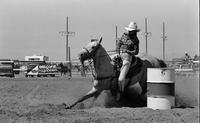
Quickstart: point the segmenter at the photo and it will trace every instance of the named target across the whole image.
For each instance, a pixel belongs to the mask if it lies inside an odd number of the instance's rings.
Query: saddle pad
[[[131,64],[131,65],[128,72],[126,76],[126,78],[131,78],[136,75],[140,72],[143,65],[143,61],[138,57],[133,57]],[[113,56],[112,60],[114,63],[114,68],[116,72],[116,75],[119,76],[121,67],[122,67],[122,60],[120,55],[118,55],[114,57]],[[136,60],[136,64],[135,62]]]

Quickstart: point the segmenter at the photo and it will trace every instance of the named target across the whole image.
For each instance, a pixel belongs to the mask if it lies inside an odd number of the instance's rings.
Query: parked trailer
[[[47,77],[48,76],[55,77],[55,75],[56,75],[58,71],[57,70],[57,66],[55,65],[50,65],[44,64],[46,65],[37,65],[30,71],[26,73],[26,77],[30,77],[28,76],[35,77],[33,76],[42,77],[40,76]]]
[[[13,70],[14,66],[14,62],[10,60],[0,60],[0,76],[13,77],[14,77],[14,71]]]

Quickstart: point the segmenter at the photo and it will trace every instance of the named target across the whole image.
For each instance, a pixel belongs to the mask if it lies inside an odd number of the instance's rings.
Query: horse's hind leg
[[[142,89],[138,81],[137,83],[133,85],[129,85],[127,88],[125,92],[128,93],[128,96],[133,97],[133,98],[138,96],[141,95],[142,91]]]
[[[146,98],[144,94],[142,92],[142,88],[139,83],[140,82],[135,83],[137,84],[131,85],[125,90],[125,99],[126,97],[129,102],[127,103],[132,103],[128,105],[135,107],[139,106],[142,107],[140,106],[145,106],[146,104]]]

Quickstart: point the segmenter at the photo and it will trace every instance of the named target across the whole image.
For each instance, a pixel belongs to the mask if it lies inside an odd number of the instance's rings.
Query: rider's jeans
[[[123,64],[121,68],[120,73],[118,80],[118,81],[122,81],[125,82],[125,78],[127,73],[128,73],[131,63],[132,59],[132,56],[130,54],[126,53],[120,53],[123,63]]]

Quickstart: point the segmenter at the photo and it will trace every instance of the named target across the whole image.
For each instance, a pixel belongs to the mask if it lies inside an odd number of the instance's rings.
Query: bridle
[[[94,73],[92,65],[93,61],[91,60],[93,59],[95,55],[93,54],[96,54],[97,49],[99,48],[100,44],[98,44],[95,49],[90,52],[89,51],[88,49],[84,47],[83,49],[87,52],[88,55],[87,56],[88,58],[87,59],[89,63],[89,65],[91,69],[93,78],[95,79],[99,78],[97,77],[96,76]],[[83,62],[81,62],[82,64],[83,66]]]
[[[91,51],[91,53],[90,53],[87,48],[83,48],[87,53],[88,55],[89,53],[88,58],[89,59],[87,59],[89,63],[90,69],[91,67],[92,75],[95,79],[96,77],[93,70],[92,63],[91,59],[94,57]],[[83,66],[83,62],[81,62],[82,64]],[[95,52],[96,52],[96,51],[95,50]]]

